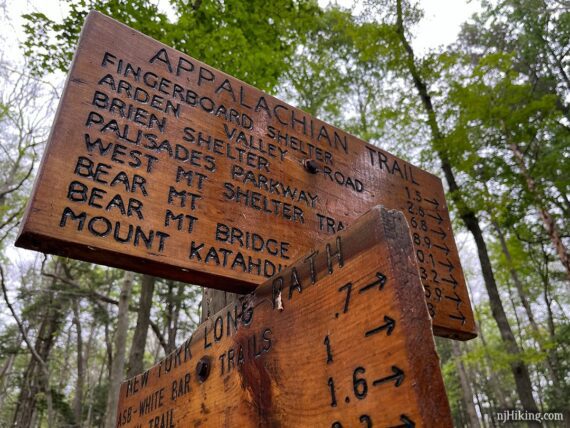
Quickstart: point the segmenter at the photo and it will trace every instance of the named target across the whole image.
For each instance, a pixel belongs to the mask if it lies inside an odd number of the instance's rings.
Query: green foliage
[[[444,379],[446,391],[452,414],[455,420],[458,419],[462,409],[461,390],[461,386],[458,375],[457,367],[453,358],[449,358],[442,368],[442,374]]]
[[[104,383],[95,385],[93,395],[92,401],[93,423],[94,426],[103,426],[105,418],[105,411],[108,392],[108,383],[106,382]]]
[[[261,0],[211,0],[197,1],[191,6],[185,1],[172,0],[169,5],[175,16],[175,21],[171,23],[165,13],[161,12],[153,1],[147,0],[64,0],[69,8],[69,13],[61,23],[52,21],[40,12],[23,16],[26,21],[24,28],[28,38],[24,41],[25,55],[31,58],[34,72],[39,75],[56,70],[67,70],[84,20],[90,9],[98,10],[170,46],[207,63],[264,90],[273,90],[282,74],[288,67],[292,55],[319,14],[319,10],[314,0],[279,0],[268,2]]]
[[[53,409],[57,416],[57,424],[60,426],[73,426],[77,423],[74,418],[72,410],[67,400],[68,397],[60,391],[53,389],[52,388],[51,393]],[[47,413],[47,400],[44,393],[40,393],[37,398],[38,402],[37,407],[37,411],[41,414]]]

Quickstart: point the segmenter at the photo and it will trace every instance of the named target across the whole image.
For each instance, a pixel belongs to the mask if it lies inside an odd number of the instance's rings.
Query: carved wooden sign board
[[[410,225],[416,254],[435,333],[467,339],[475,336],[474,321],[440,179],[248,85],[164,45],[95,11],[86,20],[29,206],[18,239],[19,246],[234,292],[249,292],[319,242],[343,229],[376,204],[404,211]]]
[[[378,207],[368,213],[348,230],[322,244],[240,301],[225,308],[201,325],[191,338],[174,352],[144,373],[126,381],[121,385],[117,427],[302,427],[453,427],[431,330],[431,325],[415,260],[409,256],[412,246],[406,222],[401,212],[389,211]]]

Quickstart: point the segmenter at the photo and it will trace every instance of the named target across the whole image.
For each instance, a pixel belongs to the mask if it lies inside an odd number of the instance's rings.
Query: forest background
[[[496,413],[508,409],[563,413],[570,420],[570,182],[570,4],[564,0],[504,0],[475,2],[480,12],[465,21],[454,43],[417,54],[411,44],[415,29],[423,22],[422,2],[403,0],[366,0],[351,10],[335,5],[324,6],[312,0],[168,0],[168,14],[152,0],[62,0],[67,14],[58,22],[39,12],[25,15],[21,61],[0,56],[0,251],[2,294],[0,306],[0,426],[62,426],[77,427],[114,426],[117,382],[153,364],[189,336],[200,321],[201,288],[57,257],[15,251],[13,244],[62,88],[55,74],[67,71],[83,20],[90,9],[97,9],[169,45],[287,101],[443,178],[479,329],[479,338],[464,343],[438,338],[437,345],[456,427],[500,426]],[[6,2],[0,1],[0,16],[4,26],[11,20]]]

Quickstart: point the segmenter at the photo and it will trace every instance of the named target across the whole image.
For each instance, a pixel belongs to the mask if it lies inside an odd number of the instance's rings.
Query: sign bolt
[[[196,369],[196,373],[198,380],[202,383],[207,379],[210,373],[210,369],[211,367],[210,362],[210,358],[206,356],[200,359],[197,364]]]
[[[317,162],[311,159],[305,159],[303,162],[303,164],[305,168],[308,172],[312,174],[316,174],[318,171]]]

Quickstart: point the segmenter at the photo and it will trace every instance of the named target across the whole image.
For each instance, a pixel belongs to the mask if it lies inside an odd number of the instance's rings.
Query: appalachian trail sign
[[[442,428],[453,427],[431,330],[431,325],[415,260],[408,255],[414,250],[403,213],[376,207],[335,237],[320,245],[247,296],[223,309],[208,320],[181,347],[144,373],[126,381],[121,385],[117,427],[299,427],[435,427]]]
[[[96,12],[91,12],[86,21],[17,242],[18,246],[239,293],[248,292],[378,204],[403,211],[410,226],[414,249],[435,334],[463,339],[475,337],[474,320],[440,179],[250,86]]]

